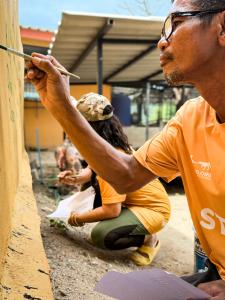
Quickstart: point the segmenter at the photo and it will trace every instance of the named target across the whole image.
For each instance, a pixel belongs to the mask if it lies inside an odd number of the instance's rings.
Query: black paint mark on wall
[[[47,275],[50,276],[50,274],[40,269],[38,269],[39,272]]]
[[[39,288],[28,286],[23,286],[27,289],[32,289],[37,290]]]
[[[3,285],[1,283],[0,285],[3,289],[9,291],[7,292],[11,291],[11,288]]]
[[[10,115],[10,117],[11,121],[14,122],[15,122],[15,113],[12,109]]]
[[[12,95],[13,92],[13,88],[11,87],[13,86],[11,81],[8,81],[8,89]]]
[[[16,250],[9,246],[8,245],[8,249],[12,251],[22,255],[23,253]]]
[[[25,293],[24,296],[23,294],[24,299],[37,300],[41,300],[41,298],[33,297],[30,295]]]

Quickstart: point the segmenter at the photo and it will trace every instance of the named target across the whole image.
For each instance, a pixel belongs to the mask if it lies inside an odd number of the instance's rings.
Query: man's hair
[[[89,123],[96,132],[104,139],[114,147],[117,148],[121,149],[127,153],[132,155],[132,150],[128,142],[128,138],[127,137],[123,131],[121,124],[117,117],[113,115],[110,119],[105,120],[101,121],[95,121],[93,122],[89,121]]]
[[[207,10],[225,8],[225,0],[190,0],[191,4],[197,9],[200,10]],[[174,1],[176,0],[172,0],[172,4]]]
[[[191,0],[191,3],[196,9],[201,10],[207,10],[222,9],[224,8],[225,10],[225,0]]]
[[[224,9],[225,11],[225,0],[190,0],[190,4],[194,7],[195,10],[207,10]],[[204,15],[200,16],[201,19],[205,21],[206,22],[203,22],[208,24],[212,21],[214,14],[210,14],[208,15]],[[172,4],[174,1],[175,0],[172,0]]]
[[[225,11],[225,0],[191,0],[191,2],[193,6],[196,10],[209,10],[224,9]],[[203,20],[203,24],[210,24],[214,16],[214,14],[206,14],[208,15],[203,15],[199,17]]]

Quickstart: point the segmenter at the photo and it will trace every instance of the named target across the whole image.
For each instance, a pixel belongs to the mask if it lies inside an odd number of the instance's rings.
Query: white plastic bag
[[[52,213],[46,216],[49,217],[47,218],[61,220],[67,223],[69,217],[72,211],[74,211],[80,213],[80,214],[89,211],[93,209],[94,200],[95,196],[95,191],[93,187],[92,186],[81,192],[77,192],[71,196],[59,202],[57,209]]]

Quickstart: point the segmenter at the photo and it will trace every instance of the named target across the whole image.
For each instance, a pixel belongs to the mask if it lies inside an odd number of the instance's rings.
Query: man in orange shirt
[[[225,299],[225,200],[224,170],[225,166],[224,154],[225,144],[225,96],[223,92],[225,88],[224,72],[225,68],[225,0],[176,0],[172,6],[171,12],[164,24],[161,39],[158,45],[160,52],[160,62],[167,80],[172,86],[187,83],[194,84],[202,96],[186,103],[158,136],[149,141],[138,151],[132,156],[121,153],[97,136],[80,114],[70,103],[69,98],[68,79],[53,67],[61,65],[53,58],[35,54],[33,59],[29,66],[28,77],[34,83],[43,103],[46,107],[62,125],[79,151],[96,172],[100,176],[110,183],[119,193],[125,193],[136,190],[158,176],[165,177],[168,181],[179,175],[182,176],[194,225],[203,248],[210,260],[210,265],[208,273],[194,283],[213,281],[204,284],[203,288],[209,292],[213,300]],[[86,139],[92,146],[86,148]],[[110,164],[110,169],[106,167]]]

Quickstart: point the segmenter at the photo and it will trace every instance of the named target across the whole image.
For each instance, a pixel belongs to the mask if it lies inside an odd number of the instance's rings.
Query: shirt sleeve
[[[137,150],[134,156],[138,161],[142,165],[156,175],[162,177],[168,182],[172,180],[176,177],[180,175],[178,167],[178,148],[177,146],[181,140],[180,137],[182,133],[182,121],[183,109],[179,110],[176,115],[176,116],[169,121],[162,131],[144,144],[141,148]]]
[[[126,194],[122,195],[117,193],[111,185],[100,177],[98,175],[97,179],[99,184],[101,195],[102,200],[102,204],[106,204],[121,203],[126,200]]]

